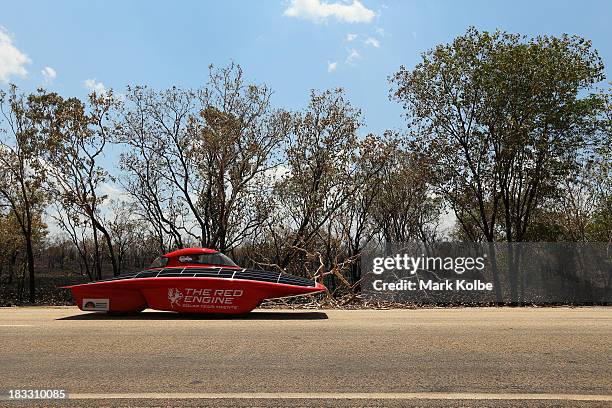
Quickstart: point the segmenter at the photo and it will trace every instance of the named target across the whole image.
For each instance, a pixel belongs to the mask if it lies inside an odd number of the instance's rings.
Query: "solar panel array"
[[[186,268],[175,267],[171,268],[150,269],[139,272],[122,275],[113,278],[97,281],[98,282],[131,279],[161,277],[182,277],[238,279],[275,283],[306,287],[315,287],[315,282],[305,278],[283,273],[250,269],[212,268]]]

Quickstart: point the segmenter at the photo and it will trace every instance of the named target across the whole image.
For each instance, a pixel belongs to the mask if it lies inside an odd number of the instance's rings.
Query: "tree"
[[[114,201],[112,207],[112,218],[109,223],[109,229],[113,238],[113,245],[116,251],[117,262],[120,273],[125,272],[129,256],[133,250],[141,245],[141,242],[146,240],[146,234],[142,233],[146,230],[142,227],[142,220],[135,216],[137,204],[133,202],[119,201]]]
[[[144,87],[129,88],[121,118],[117,125],[117,139],[129,146],[130,150],[122,158],[122,166],[131,177],[124,186],[140,205],[145,217],[160,236],[166,232],[172,235],[172,245],[181,247],[185,238],[195,239],[203,246],[218,248],[222,251],[230,250],[258,231],[266,219],[269,209],[266,205],[266,196],[270,191],[268,176],[278,165],[278,150],[288,131],[289,117],[285,112],[273,110],[270,104],[271,91],[267,87],[245,83],[242,68],[233,64],[220,70],[210,66],[210,79],[205,87],[196,91],[174,88],[158,93]]]
[[[381,224],[376,217],[381,195],[385,194],[385,187],[382,187],[384,170],[397,150],[395,141],[385,135],[381,137],[370,134],[358,142],[355,161],[352,165],[355,169],[352,178],[348,187],[356,186],[351,197],[342,205],[331,224],[335,226],[334,234],[338,236],[342,247],[337,250],[340,254],[345,254],[346,259],[350,261],[350,269],[349,282],[354,285],[361,279],[361,255],[365,247],[372,242],[381,230]],[[327,258],[331,258],[330,250]]]
[[[7,283],[12,283],[15,275],[15,271],[19,255],[23,252],[23,235],[16,217],[13,211],[11,210],[5,213],[0,213],[0,276],[2,276],[6,261],[8,270]]]
[[[29,302],[35,302],[35,259],[34,255],[35,235],[38,228],[42,228],[40,217],[45,205],[46,199],[43,189],[43,183],[45,176],[45,168],[40,158],[41,141],[40,132],[31,118],[30,111],[30,101],[22,95],[18,94],[16,86],[11,85],[8,93],[0,90],[0,112],[4,126],[0,131],[4,135],[0,143],[0,196],[9,208],[16,220],[25,245],[25,257],[29,280]]]
[[[111,109],[117,104],[111,92],[100,95],[92,92],[87,106],[76,98],[65,99],[55,93],[40,92],[29,97],[30,115],[45,140],[44,153],[49,190],[69,220],[61,220],[65,227],[72,222],[72,227],[90,229],[93,241],[95,279],[100,279],[102,275],[101,267],[102,263],[102,240],[104,241],[111,261],[114,276],[118,275],[119,270],[111,236],[100,208],[108,197],[101,193],[101,187],[111,179],[108,171],[99,164],[109,141],[109,133],[107,125]]]
[[[432,176],[429,163],[417,154],[398,147],[388,156],[387,163],[379,174],[380,182],[378,188],[381,192],[377,197],[374,215],[380,228],[380,233],[384,242],[410,242],[419,241],[425,243],[437,240],[437,226],[442,210],[442,200],[433,193],[432,188],[429,182]]]
[[[328,224],[360,186],[354,184],[356,150],[358,146],[357,131],[361,124],[360,111],[352,107],[346,99],[342,89],[318,93],[312,92],[308,110],[294,114],[292,133],[285,151],[287,172],[276,184],[275,190],[279,205],[278,212],[283,215],[277,218],[283,221],[284,229],[291,232],[284,237],[283,254],[279,254],[278,263],[284,269],[296,255],[300,253],[299,249],[310,250],[322,227]]]
[[[609,89],[599,91],[601,105],[601,114],[597,123],[598,133],[588,141],[589,145],[582,150],[575,174],[561,182],[559,193],[547,198],[542,208],[537,209],[534,217],[534,221],[528,230],[526,240],[585,242],[611,242],[612,238],[612,177],[612,119],[612,103]]]
[[[558,193],[562,180],[575,174],[582,149],[586,148],[595,130],[595,119],[601,106],[599,97],[587,94],[592,86],[603,79],[603,64],[590,42],[576,36],[549,37],[543,36],[532,39],[499,31],[492,34],[469,28],[466,34],[423,54],[421,62],[412,70],[403,67],[391,78],[393,98],[402,103],[412,129],[412,136],[424,157],[428,159],[435,171],[433,181],[437,193],[444,197],[454,211],[461,225],[476,226],[488,242],[502,239],[511,242],[524,240],[537,210],[551,197]],[[516,299],[517,275],[512,280],[512,299]]]
[[[612,243],[612,90],[610,87],[606,90],[602,90],[600,94],[602,101],[602,112],[600,124],[600,136],[594,150],[594,157],[589,163],[589,175],[587,179],[590,183],[590,195],[594,196],[595,204],[590,223],[587,227],[589,238],[594,241],[600,241]]]

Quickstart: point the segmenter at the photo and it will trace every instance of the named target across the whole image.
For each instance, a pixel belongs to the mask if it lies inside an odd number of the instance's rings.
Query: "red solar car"
[[[127,312],[138,312],[148,308],[185,313],[210,313],[241,314],[249,312],[259,305],[265,299],[302,295],[325,291],[325,286],[312,280],[283,273],[241,268],[225,255],[213,249],[201,248],[186,248],[169,253],[155,260],[150,268],[140,272],[123,275],[113,278],[69,287],[79,308],[86,311]]]

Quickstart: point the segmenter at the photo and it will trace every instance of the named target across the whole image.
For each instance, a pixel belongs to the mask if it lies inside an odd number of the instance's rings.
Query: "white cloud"
[[[118,185],[108,183],[104,183],[101,188],[102,193],[107,196],[108,199],[116,201],[122,200],[127,201],[131,198],[128,193],[117,186]]]
[[[323,0],[291,0],[288,6],[284,12],[284,16],[306,19],[318,23],[326,20],[331,17],[341,22],[352,23],[369,23],[375,16],[374,12],[366,7],[358,0],[353,0],[352,3],[343,3],[341,2],[329,3]]]
[[[357,34],[349,33],[346,36],[345,41],[347,42],[351,42],[355,40],[358,36]]]
[[[43,76],[43,80],[44,84],[51,84],[53,81],[57,76],[57,72],[53,68],[46,66],[48,67],[44,67],[41,73]]]
[[[372,37],[368,37],[365,42],[366,45],[369,45],[379,49],[380,46],[380,42],[376,39]]]
[[[267,169],[262,172],[257,176],[249,181],[249,185],[257,186],[261,183],[268,185],[272,185],[288,177],[290,177],[291,173],[290,169],[286,166],[281,164],[272,168]],[[197,200],[197,195],[194,195],[194,200]]]
[[[25,66],[31,62],[28,56],[23,53],[12,44],[12,39],[2,26],[0,28],[0,82],[6,83],[9,82],[10,77],[16,75],[24,77],[28,74]]]
[[[286,166],[281,164],[273,168],[265,170],[263,173],[264,179],[270,181],[274,182],[282,180],[282,179],[291,175],[291,170]]]
[[[91,91],[93,91],[101,95],[106,93],[107,92],[107,88],[106,87],[102,82],[98,82],[94,79],[87,79],[83,82],[85,87]]]
[[[338,63],[339,62],[335,61],[333,62],[328,62],[327,66],[327,70],[329,73],[333,72],[337,69]]]
[[[349,54],[346,59],[346,63],[349,64],[353,64],[356,60],[361,58],[361,56],[359,52],[355,49],[354,48],[349,50]]]
[[[386,36],[386,32],[383,28],[379,27],[376,28],[376,32],[379,36],[383,37]]]

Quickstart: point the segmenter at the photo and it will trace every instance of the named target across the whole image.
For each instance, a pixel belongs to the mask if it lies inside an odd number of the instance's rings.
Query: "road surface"
[[[60,389],[66,391],[70,399],[62,401],[29,401],[24,405],[55,406],[278,406],[503,406],[589,406],[612,406],[612,308],[475,308],[407,310],[313,311],[261,310],[240,318],[188,316],[148,311],[136,316],[113,317],[79,311],[73,307],[52,308],[0,308],[0,392],[3,406],[20,406],[18,402],[6,400],[10,389]]]

